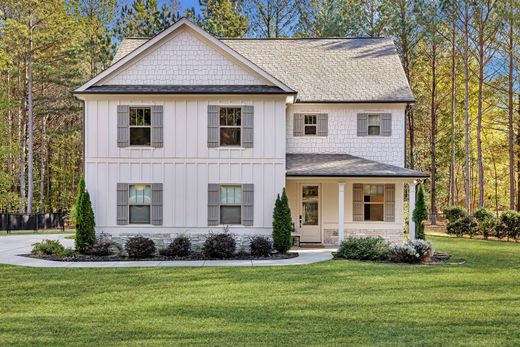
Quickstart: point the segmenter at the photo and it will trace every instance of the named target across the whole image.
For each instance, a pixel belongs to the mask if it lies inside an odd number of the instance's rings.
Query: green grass
[[[0,345],[111,346],[218,345],[292,346],[311,345],[465,345],[469,346],[520,345],[520,244],[438,237],[431,237],[436,247],[468,262],[464,265],[425,266],[359,262],[338,260],[306,266],[259,268],[135,268],[103,269],[44,269],[0,266]]]
[[[42,229],[37,231],[31,230],[11,230],[8,234],[6,230],[0,231],[0,235],[3,236],[24,235],[29,235],[50,234],[71,234],[75,233],[75,229],[65,229],[64,231],[61,229]]]

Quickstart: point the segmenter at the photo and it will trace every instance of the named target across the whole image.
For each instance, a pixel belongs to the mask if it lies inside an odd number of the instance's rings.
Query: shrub
[[[236,243],[232,235],[226,232],[222,233],[216,234],[210,234],[205,241],[202,248],[202,251],[205,257],[212,258],[221,259],[228,258],[232,257],[235,251],[236,247]]]
[[[417,263],[429,260],[433,254],[432,246],[430,242],[422,240],[416,240],[408,242],[397,244],[392,244],[390,247],[390,255],[389,257],[391,261],[403,263]]]
[[[291,240],[291,234],[293,227],[292,223],[291,212],[288,203],[288,199],[284,187],[281,197],[278,194],[275,204],[273,212],[273,220],[272,224],[273,228],[272,235],[274,244],[274,248],[281,253],[285,253],[292,247]]]
[[[460,219],[468,216],[469,215],[466,209],[460,206],[448,206],[450,207],[446,207],[443,211],[443,213],[445,217],[448,221],[448,223],[452,223]]]
[[[65,247],[57,240],[48,240],[48,239],[41,242],[33,244],[33,248],[31,254],[39,256],[59,256],[59,257],[63,255],[65,251]]]
[[[513,211],[506,211],[501,214],[496,227],[496,237],[500,239],[507,237],[507,239],[517,239],[520,235],[520,213]]]
[[[125,245],[125,249],[129,257],[139,259],[152,257],[156,253],[156,248],[154,242],[150,239],[145,237],[139,236],[130,238]]]
[[[384,260],[388,259],[389,253],[389,243],[380,237],[362,237],[358,238],[354,237],[349,237],[348,239],[342,242],[335,257],[350,259],[361,260]]]
[[[178,235],[168,246],[168,247],[161,252],[164,255],[172,257],[188,257],[191,253],[191,241],[187,236],[183,235]]]
[[[477,225],[474,218],[470,216],[466,216],[464,217],[448,223],[447,228],[447,233],[450,234],[455,235],[458,237],[462,237],[464,234],[473,235],[475,234],[476,227]]]
[[[82,252],[84,254],[98,256],[108,256],[113,254],[114,252],[114,248],[118,248],[117,247],[114,242],[111,241],[107,239],[96,239],[92,244],[85,247]]]
[[[417,195],[417,199],[415,208],[413,212],[413,219],[415,223],[415,238],[424,240],[425,238],[424,226],[423,221],[428,218],[428,211],[426,205],[423,186],[420,183]]]
[[[270,256],[273,250],[273,246],[271,241],[266,237],[260,236],[254,236],[256,237],[252,237],[250,243],[251,255],[257,257],[266,257]]]
[[[421,262],[422,261],[431,260],[431,258],[433,254],[433,250],[432,245],[429,241],[421,240],[414,240],[410,242],[409,242],[412,247],[415,247],[414,248],[419,256]]]
[[[76,234],[75,241],[76,249],[81,252],[87,247],[95,242],[95,220],[90,198],[89,194],[85,187],[85,182],[83,178],[81,178],[79,185],[74,217],[76,224]]]
[[[476,210],[473,215],[477,223],[478,231],[482,236],[486,239],[493,234],[497,223],[496,219],[493,213],[487,209],[483,208],[479,208],[481,209]]]

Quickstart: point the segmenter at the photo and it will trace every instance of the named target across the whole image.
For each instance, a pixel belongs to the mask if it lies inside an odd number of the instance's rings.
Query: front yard
[[[372,263],[338,260],[306,266],[263,268],[130,268],[108,269],[46,269],[0,266],[0,345],[70,345],[147,345],[289,345],[418,345],[520,345],[520,244],[439,237],[430,237],[437,249],[467,260],[466,265],[440,265],[430,266]]]

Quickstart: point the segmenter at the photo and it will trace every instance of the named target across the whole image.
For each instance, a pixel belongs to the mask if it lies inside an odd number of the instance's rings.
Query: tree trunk
[[[514,131],[514,116],[513,92],[514,47],[514,33],[513,10],[513,5],[511,0],[510,1],[509,25],[508,44],[508,56],[509,60],[508,73],[508,133],[509,155],[509,168],[510,208],[512,211],[515,207],[515,176],[514,172],[515,170]]]
[[[432,58],[431,67],[432,71],[431,94],[431,145],[431,192],[430,196],[431,200],[431,206],[430,221],[432,225],[436,224],[437,207],[436,206],[436,142],[437,126],[436,103],[436,86],[437,82],[436,69],[436,40],[435,33],[436,27],[434,18],[432,45]]]
[[[46,161],[47,157],[46,153],[47,143],[47,138],[46,134],[47,126],[47,116],[42,116],[42,133],[41,137],[40,156],[40,195],[39,208],[40,212],[44,212],[45,208],[44,209],[45,203],[45,185]]]
[[[33,59],[33,55],[32,48],[33,50],[32,33],[33,28],[32,23],[32,18],[29,21],[29,50],[27,60],[28,58],[28,193],[27,214],[32,214],[33,194],[33,126]]]
[[[517,133],[516,137],[517,145],[517,196],[517,201],[516,210],[520,212],[520,92],[518,95],[518,100],[517,121]]]
[[[456,61],[455,57],[456,53],[456,18],[455,11],[453,11],[454,15],[452,19],[452,33],[451,37],[452,41],[451,54],[451,129],[450,152],[450,161],[449,184],[449,205],[455,205],[455,128],[456,106]]]
[[[24,101],[18,105],[18,136],[20,143],[20,153],[18,162],[19,164],[19,180],[20,198],[21,202],[19,212],[21,213],[25,213],[26,201],[26,156],[25,158],[26,150],[26,126],[25,121],[26,103],[26,99],[25,82],[24,85],[24,90],[22,90],[22,86],[21,75],[22,70],[19,63],[18,66],[18,79],[17,81],[18,97]],[[24,71],[26,68],[24,66]]]
[[[470,131],[469,108],[469,78],[470,80],[469,71],[469,4],[465,0],[464,5],[464,67],[465,89],[464,109],[465,115],[465,191],[465,203],[467,211],[471,211],[471,187],[470,182],[471,178],[470,155]]]

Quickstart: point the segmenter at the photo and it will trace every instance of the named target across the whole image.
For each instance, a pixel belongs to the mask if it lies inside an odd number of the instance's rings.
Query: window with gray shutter
[[[163,105],[153,105],[151,111],[151,141],[152,147],[160,148],[163,147]]]
[[[208,184],[208,226],[215,226],[219,225],[220,221],[220,184]]]
[[[151,215],[151,225],[163,225],[163,183],[155,183],[150,187],[152,188]]]
[[[243,184],[242,187],[242,225],[247,226],[253,226],[254,220],[254,184]]]
[[[384,199],[384,208],[385,212],[384,221],[387,222],[395,222],[395,184],[386,184],[385,186]]]
[[[364,113],[359,113],[361,114],[357,114],[357,136],[368,136],[368,114]]]
[[[246,148],[252,148],[254,141],[254,106],[247,105],[242,107],[242,146]]]
[[[219,106],[215,105],[208,105],[208,148],[212,148],[219,147],[220,143],[219,128]]]
[[[318,114],[317,117],[317,135],[320,136],[328,136],[328,114]]]
[[[364,203],[363,199],[364,197],[363,188],[363,184],[353,184],[353,221],[363,221],[364,219]]]
[[[128,147],[130,143],[129,124],[129,105],[117,105],[117,139],[118,147]]]
[[[385,114],[381,114],[381,136],[391,136],[392,132],[391,130],[392,126],[392,115],[389,113],[383,113]]]
[[[302,114],[295,113],[293,116],[293,136],[304,136],[304,115]]]
[[[128,224],[129,218],[129,206],[128,202],[129,192],[129,183],[117,183],[117,225],[124,225]]]

